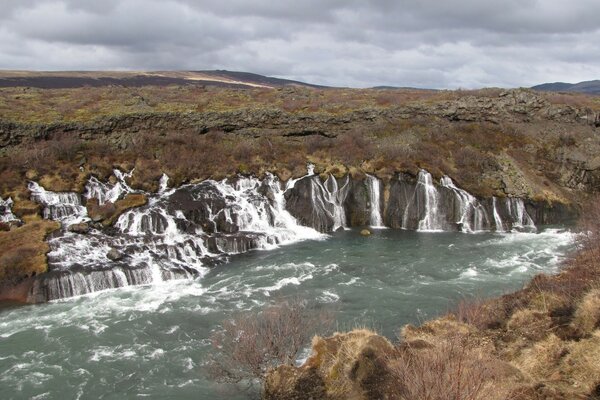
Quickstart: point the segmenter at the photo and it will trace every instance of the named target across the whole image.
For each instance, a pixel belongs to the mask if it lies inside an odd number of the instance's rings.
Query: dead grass
[[[439,338],[428,346],[421,346],[414,348],[409,344],[402,346],[398,352],[388,360],[391,378],[395,383],[391,390],[397,398],[408,399],[455,400],[481,400],[506,399],[509,387],[506,383],[518,378],[519,372],[491,356],[481,347],[478,339],[472,340],[471,336],[458,334]]]
[[[575,311],[572,323],[573,327],[583,336],[591,335],[594,331],[600,327],[600,289],[593,289],[585,295],[578,305]]]
[[[0,289],[4,286],[12,286],[24,279],[47,271],[47,264],[46,253],[50,250],[45,240],[46,236],[55,230],[60,228],[60,223],[52,221],[37,221],[31,222],[8,232],[0,232]]]

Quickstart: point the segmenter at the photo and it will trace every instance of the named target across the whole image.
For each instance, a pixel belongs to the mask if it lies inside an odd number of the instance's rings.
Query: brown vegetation
[[[129,209],[142,206],[148,203],[145,194],[128,194],[122,199],[117,200],[115,203],[107,202],[99,206],[98,200],[94,198],[88,200],[86,206],[88,214],[93,221],[102,223],[105,227],[110,226],[115,222],[122,213]]]
[[[230,319],[223,321],[221,329],[215,332],[211,338],[214,349],[213,356],[208,365],[208,371],[211,377],[220,382],[235,384],[242,384],[251,389],[257,381],[261,382],[269,370],[279,365],[293,366],[301,351],[308,343],[313,335],[324,331],[332,322],[330,313],[325,310],[316,310],[308,308],[306,302],[297,299],[281,300],[258,313],[248,312],[240,314]]]
[[[49,246],[45,241],[46,236],[61,226],[58,222],[50,221],[35,221],[13,229],[7,232],[0,232],[0,290],[6,287],[15,285],[27,278],[47,271],[47,263],[46,254],[49,250]]]

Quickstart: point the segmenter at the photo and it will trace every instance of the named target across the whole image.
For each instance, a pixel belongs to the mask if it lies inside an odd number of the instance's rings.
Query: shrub
[[[305,302],[298,299],[293,299],[285,301],[281,301],[258,312],[248,312],[237,315],[230,319],[223,321],[221,330],[216,331],[210,338],[215,351],[209,363],[208,368],[209,375],[218,382],[237,384],[245,384],[247,388],[253,388],[257,382],[262,382],[270,369],[280,365],[294,365],[302,349],[309,344],[310,338],[320,331],[327,328],[331,321],[331,314],[323,310],[319,311],[309,308]]]
[[[505,398],[502,388],[495,384],[501,374],[495,360],[490,359],[486,355],[469,336],[459,334],[442,339],[433,345],[416,348],[406,346],[390,359],[388,367],[393,378],[397,383],[394,394],[404,399],[453,400],[488,400]]]

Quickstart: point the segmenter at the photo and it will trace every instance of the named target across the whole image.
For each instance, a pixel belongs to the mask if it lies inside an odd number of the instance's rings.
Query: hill
[[[573,84],[561,82],[550,83],[546,83],[538,85],[532,87],[532,89],[540,91],[563,92],[583,93],[585,94],[600,95],[600,80],[594,80],[592,81],[586,81]]]
[[[252,73],[221,70],[213,71],[129,71],[118,72],[110,71],[0,71],[0,87],[30,87],[46,89],[61,89],[87,87],[121,86],[126,87],[159,86],[182,85],[196,85],[228,87],[233,88],[272,88],[292,86],[300,87],[323,88],[320,86],[296,81],[270,77]]]

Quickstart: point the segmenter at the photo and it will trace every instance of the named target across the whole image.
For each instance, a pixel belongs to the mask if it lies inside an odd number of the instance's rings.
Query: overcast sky
[[[600,78],[600,0],[388,0],[370,1],[346,0],[0,0],[0,69],[65,70],[187,70],[224,69],[246,71],[328,85],[362,87],[386,85],[440,88],[472,88],[488,86],[512,87],[557,81],[575,82]]]

